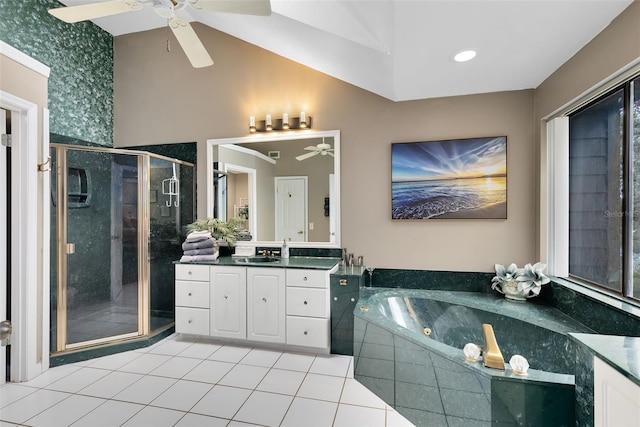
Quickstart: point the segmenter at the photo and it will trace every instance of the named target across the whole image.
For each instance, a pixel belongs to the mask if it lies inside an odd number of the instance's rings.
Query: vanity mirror
[[[340,130],[326,131],[308,131],[292,133],[269,133],[236,138],[214,139],[207,140],[207,216],[226,220],[233,218],[242,222],[251,235],[251,243],[257,246],[268,245],[281,245],[284,238],[294,247],[340,247],[339,170]]]

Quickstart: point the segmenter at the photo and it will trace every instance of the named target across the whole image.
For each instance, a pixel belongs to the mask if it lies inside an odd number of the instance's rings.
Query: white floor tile
[[[239,388],[216,385],[192,408],[190,412],[194,413],[223,418],[230,420],[236,413],[244,403],[251,393],[251,390],[243,389]]]
[[[40,413],[26,422],[30,426],[38,427],[51,426],[67,426],[71,424],[104,403],[105,399],[85,396],[73,395]]]
[[[238,421],[233,421],[233,420],[226,426],[229,427],[252,427],[259,426],[259,425],[251,423],[246,423]]]
[[[42,388],[61,379],[82,368],[82,366],[72,365],[65,365],[61,366],[55,367],[46,371],[32,380],[20,384],[27,386]]]
[[[88,362],[87,366],[94,368],[107,369],[115,370],[119,368],[128,363],[141,356],[141,353],[131,352],[124,352],[101,357]]]
[[[144,426],[153,427],[167,427],[172,426],[178,422],[185,414],[183,412],[167,409],[149,406],[147,406],[127,421],[124,426],[140,427]]]
[[[199,364],[201,361],[197,359],[182,357],[173,357],[149,373],[151,375],[175,378],[182,378]]]
[[[143,374],[147,374],[169,360],[171,356],[156,354],[150,354],[146,353],[119,368],[120,371],[136,373]]]
[[[39,390],[12,403],[3,408],[0,417],[4,421],[20,424],[72,395],[57,391],[43,390]]]
[[[229,423],[229,419],[225,419],[190,413],[187,413],[176,425],[176,427],[225,427]]]
[[[396,411],[391,409],[387,409],[387,416],[386,427],[411,427],[415,425]]]
[[[296,394],[305,377],[306,374],[302,372],[292,371],[277,369],[271,369],[255,390],[284,394],[292,396]]]
[[[79,391],[103,377],[109,374],[109,371],[100,369],[95,369],[88,367],[84,367],[67,375],[63,378],[46,386],[47,389],[72,393],[78,392]]]
[[[215,384],[219,382],[235,365],[232,363],[209,360],[204,360],[192,370],[186,374],[183,378],[185,380],[197,381]]]
[[[315,359],[309,371],[310,373],[335,376],[346,377],[348,372],[350,361],[351,363],[352,358],[348,356],[332,355],[318,355]]]
[[[107,427],[118,426],[123,424],[138,412],[145,407],[142,405],[132,403],[109,400],[86,415],[73,424],[73,427]]]
[[[174,356],[187,349],[194,344],[193,340],[176,339],[163,342],[159,345],[152,348],[148,353],[151,354],[160,354]]]
[[[335,417],[338,405],[337,403],[305,398],[295,397],[281,425],[283,427],[298,427],[302,426],[311,427],[322,427],[331,426]]]
[[[150,376],[145,376],[121,392],[115,395],[112,399],[143,404],[148,404],[156,398],[177,381],[169,378]]]
[[[252,349],[239,363],[241,364],[268,367],[272,367],[283,353],[279,351],[266,350],[262,349]]]
[[[268,368],[248,365],[235,365],[219,382],[219,384],[223,385],[253,389],[258,386],[269,370]]]
[[[273,366],[274,368],[291,370],[303,372],[308,372],[315,359],[315,355],[300,354],[288,353],[284,353]]]
[[[345,382],[340,400],[340,403],[347,404],[371,407],[382,409],[386,409],[387,405],[384,401],[356,380],[354,379],[347,378]]]
[[[386,421],[386,411],[382,409],[368,408],[343,404],[339,404],[333,427],[361,427],[384,426]]]
[[[345,378],[314,374],[307,374],[296,396],[330,401],[333,402],[339,402]]]
[[[349,358],[351,359],[349,365],[349,366],[346,377],[349,378],[354,378],[354,365],[353,358]]]
[[[209,392],[212,387],[210,384],[183,380],[179,380],[150,403],[151,406],[155,406],[183,411],[189,411],[203,396]]]
[[[6,383],[0,387],[0,408],[4,407],[12,403],[17,400],[37,391],[37,388],[29,387],[23,385],[12,383]]]
[[[96,397],[107,398],[111,398],[142,378],[143,375],[124,372],[119,372],[115,371],[99,379],[93,383],[79,391],[78,394]]]
[[[237,363],[251,351],[251,347],[242,347],[229,345],[225,345],[219,349],[211,355],[208,359],[213,360],[235,363]]]
[[[179,353],[179,357],[187,357],[199,359],[206,359],[210,356],[216,351],[222,347],[222,345],[208,342],[204,341],[205,342],[196,342],[191,346],[184,350]]]
[[[269,426],[278,426],[284,417],[286,412],[290,405],[294,397],[277,394],[254,391],[249,397],[233,419],[238,421],[252,423]]]

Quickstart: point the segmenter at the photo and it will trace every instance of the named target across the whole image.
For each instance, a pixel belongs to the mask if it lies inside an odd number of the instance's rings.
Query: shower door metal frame
[[[135,151],[56,144],[51,144],[51,149],[57,149],[57,193],[56,202],[58,207],[57,226],[58,251],[57,298],[57,329],[56,352],[60,352],[121,341],[148,335],[150,322],[149,317],[150,310],[149,249],[149,218],[148,199],[149,187],[148,178],[149,154]],[[138,205],[137,209],[138,223],[138,330],[134,332],[70,344],[67,344],[68,335],[67,330],[67,314],[68,260],[72,250],[67,238],[68,226],[68,168],[67,155],[69,150],[86,151],[137,156],[138,178]]]

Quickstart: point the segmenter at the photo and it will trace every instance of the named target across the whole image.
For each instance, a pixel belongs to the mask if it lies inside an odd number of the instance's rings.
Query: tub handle
[[[346,286],[347,284],[347,279],[340,279],[339,284],[341,286]]]

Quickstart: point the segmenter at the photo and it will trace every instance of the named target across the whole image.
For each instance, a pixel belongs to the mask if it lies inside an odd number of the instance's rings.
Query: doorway
[[[305,176],[293,176],[289,177],[275,177],[276,195],[276,241],[286,240],[292,242],[305,242],[308,240],[307,235],[307,228],[308,178]]]

